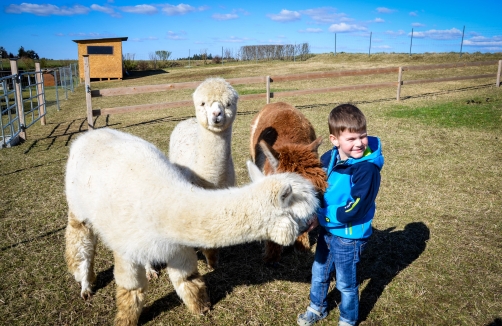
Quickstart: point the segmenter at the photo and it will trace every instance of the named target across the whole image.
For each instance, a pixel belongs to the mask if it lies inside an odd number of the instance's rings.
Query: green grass
[[[422,123],[429,124],[434,124],[441,127],[454,128],[465,127],[477,129],[495,130],[500,129],[502,122],[502,112],[500,104],[500,100],[488,97],[484,98],[477,97],[475,98],[459,101],[443,103],[438,105],[430,105],[409,109],[405,106],[399,106],[394,110],[388,113],[388,117],[401,118],[411,118]]]
[[[497,326],[502,324],[502,170],[501,131],[502,88],[496,88],[492,79],[402,86],[400,102],[396,102],[396,88],[306,95],[281,99],[299,108],[312,123],[318,136],[324,139],[319,152],[329,150],[326,115],[337,104],[350,102],[360,107],[367,117],[369,134],[380,137],[385,158],[374,226],[374,232],[361,261],[361,325],[464,325]],[[74,139],[87,130],[84,86],[80,84],[66,101],[60,97],[61,111],[49,106],[46,125],[35,124],[27,130],[28,140],[19,146],[0,150],[0,325],[111,325],[115,314],[115,289],[112,254],[99,242],[95,268],[98,278],[96,293],[90,302],[84,302],[79,296],[79,286],[68,272],[63,258],[67,208],[63,183],[69,147]],[[166,273],[150,283],[145,308],[139,321],[143,325],[295,325],[297,314],[307,307],[314,250],[303,254],[286,247],[279,268],[267,268],[262,261],[263,243],[256,242],[222,249],[219,269],[210,271],[201,257],[198,267],[208,286],[213,309],[205,316],[192,316],[177,296]],[[304,62],[234,63],[217,66],[166,69],[163,73],[118,81],[91,83],[94,89],[204,80],[208,76],[240,77],[291,74],[305,72],[434,63],[493,60],[502,58],[502,54],[465,54],[460,58],[454,54],[436,54],[413,56],[403,54],[373,55],[317,55]],[[195,114],[192,106],[182,108],[96,117],[97,127],[107,126],[145,138],[167,154],[170,134],[179,121]],[[263,101],[239,101],[238,115],[233,126],[232,152],[239,186],[249,182],[245,163],[249,156],[249,137],[251,120],[264,104]],[[94,108],[190,99],[191,91],[179,91],[92,99]],[[335,85],[395,81],[396,75],[376,75],[272,84],[275,90],[317,88]],[[330,313],[319,325],[337,325],[339,296],[332,281],[329,294]],[[454,70],[447,74],[486,74],[497,70],[496,66]],[[265,88],[255,84],[238,86],[239,94]],[[445,71],[421,72],[420,78],[434,78]],[[312,232],[311,241],[315,249],[317,233]],[[412,79],[417,76],[406,73],[405,78]]]

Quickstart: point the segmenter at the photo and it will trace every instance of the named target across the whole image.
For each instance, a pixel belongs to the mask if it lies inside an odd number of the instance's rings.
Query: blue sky
[[[236,54],[240,47],[248,45],[309,43],[312,53],[335,52],[335,37],[337,52],[410,52],[410,44],[414,53],[460,51],[464,26],[465,30],[462,52],[502,52],[502,1],[462,1],[449,2],[440,0],[404,1],[317,1],[272,0],[228,1],[184,0],[180,2],[137,0],[2,0],[0,15],[0,46],[16,55],[21,45],[26,50],[34,50],[41,57],[53,59],[77,59],[77,45],[73,40],[119,37],[129,37],[123,44],[123,52],[133,54],[136,60],[146,59],[157,50],[172,51],[172,59],[206,51],[214,55],[221,55],[222,48]]]

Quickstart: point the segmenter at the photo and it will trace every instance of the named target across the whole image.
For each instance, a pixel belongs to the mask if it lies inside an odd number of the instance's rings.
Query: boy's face
[[[346,130],[341,133],[338,138],[331,134],[330,134],[329,138],[333,145],[337,147],[339,151],[340,159],[345,160],[349,158],[353,158],[357,159],[362,157],[368,145],[368,139],[366,131],[360,132],[350,132]]]

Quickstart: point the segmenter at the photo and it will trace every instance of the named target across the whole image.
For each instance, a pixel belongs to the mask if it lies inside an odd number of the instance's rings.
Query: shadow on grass
[[[170,73],[166,71],[161,69],[157,69],[155,70],[135,71],[129,71],[125,74],[123,79],[126,80],[136,79],[151,76]]]
[[[387,285],[403,270],[413,263],[422,253],[425,249],[430,236],[429,228],[423,222],[414,222],[405,226],[404,230],[400,231],[393,231],[394,227],[384,230],[378,230],[374,229],[374,233],[370,239],[362,256],[361,263],[359,267],[359,277],[361,281],[369,279],[369,282],[361,293],[359,321],[364,321],[368,316]],[[339,294],[336,302],[339,302]]]
[[[502,326],[502,318],[498,318],[494,319],[494,321],[490,323],[485,325],[486,326]]]
[[[262,259],[264,243],[253,242],[253,243],[224,248],[220,250],[220,263],[217,269],[205,274],[204,278],[207,285],[212,306],[216,305],[222,300],[233,292],[236,287],[266,284],[276,280],[309,284],[311,277],[311,269],[314,257],[313,253],[301,253],[294,251],[293,247],[285,247],[279,266],[273,268],[265,266]],[[374,229],[374,233],[370,239],[362,258],[359,275],[362,280],[370,280],[361,295],[360,310],[360,320],[364,321],[372,310],[385,288],[397,274],[415,261],[426,248],[426,243],[429,238],[429,230],[425,224],[421,222],[409,223],[402,231],[393,231],[394,227],[384,230]],[[158,315],[180,304],[180,299],[172,292],[155,301],[141,316],[141,322],[145,323],[150,321]],[[332,310],[340,301],[340,293],[335,289],[328,294],[328,300]],[[304,306],[298,307],[299,313],[308,305],[308,291],[305,295]],[[315,242],[318,234],[317,229],[311,232],[311,242]],[[199,260],[205,260],[203,255],[199,253]]]

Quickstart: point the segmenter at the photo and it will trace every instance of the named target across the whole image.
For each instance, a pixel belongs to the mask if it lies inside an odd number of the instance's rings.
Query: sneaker
[[[312,325],[323,318],[324,317],[320,313],[309,306],[306,312],[302,314],[299,314],[297,320],[298,325],[303,326],[310,326]]]
[[[353,325],[341,320],[338,322],[338,326],[353,326]]]

